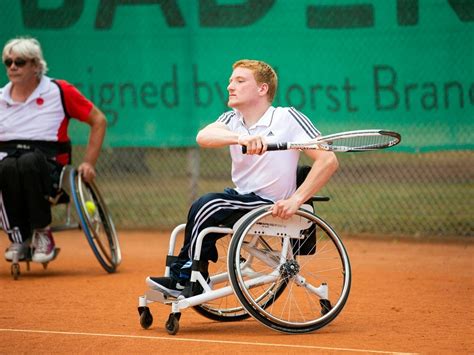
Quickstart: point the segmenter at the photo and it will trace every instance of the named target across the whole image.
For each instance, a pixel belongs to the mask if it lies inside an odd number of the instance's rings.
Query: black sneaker
[[[182,293],[185,288],[185,285],[181,285],[178,281],[170,277],[147,277],[146,282],[149,287],[153,289],[161,292],[167,295],[174,297],[178,297]]]
[[[203,287],[201,285],[197,280],[196,282],[186,281],[186,286],[182,293],[183,297],[190,297],[198,295],[203,293],[204,291]],[[209,285],[210,280],[209,277],[206,277],[206,281]]]

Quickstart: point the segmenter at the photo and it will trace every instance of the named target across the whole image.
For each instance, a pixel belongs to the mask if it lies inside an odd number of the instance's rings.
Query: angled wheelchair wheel
[[[85,234],[91,248],[100,264],[107,272],[111,273],[115,272],[117,267],[121,261],[121,252],[119,242],[115,228],[105,203],[97,187],[94,182],[86,183],[74,168],[70,175],[70,183],[72,199],[75,206],[81,227]]]
[[[257,320],[269,328],[286,333],[305,333],[319,329],[334,320],[344,307],[350,291],[351,273],[349,258],[342,242],[334,230],[318,216],[300,209],[293,217],[287,220],[273,217],[270,210],[261,209],[244,221],[233,236],[229,249],[228,262],[230,280],[234,291],[243,307]],[[308,248],[304,253],[295,246],[297,240],[303,245],[309,231],[316,234],[316,242],[313,248]],[[286,285],[275,292],[268,291],[269,285],[280,285]],[[262,294],[267,295],[262,301]],[[244,257],[246,262],[242,263]]]

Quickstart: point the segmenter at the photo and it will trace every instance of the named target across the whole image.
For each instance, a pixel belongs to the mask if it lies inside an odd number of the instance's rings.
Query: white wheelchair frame
[[[164,327],[170,335],[178,333],[181,310],[192,307],[202,315],[208,318],[219,321],[238,321],[251,316],[269,328],[286,333],[304,333],[313,331],[326,325],[336,318],[344,306],[350,292],[351,274],[349,258],[341,240],[336,233],[324,220],[312,213],[312,206],[304,205],[292,218],[285,220],[272,216],[268,204],[251,211],[245,215],[230,228],[222,227],[210,227],[201,231],[197,238],[189,289],[176,298],[154,289],[152,285],[138,300],[138,309],[141,325],[145,330],[153,324],[153,318],[148,305],[155,302],[171,305],[171,313]],[[221,267],[216,273],[209,272],[210,280],[208,284],[199,269],[199,264],[202,242],[211,233],[219,233],[231,236],[227,252],[225,270]],[[299,255],[295,246],[296,241],[303,241],[308,235],[304,233],[314,227],[316,242],[314,249],[307,254]],[[165,272],[165,276],[170,276],[170,264],[175,260],[174,251],[177,237],[185,228],[185,224],[180,224],[171,233]],[[328,197],[314,197],[313,201],[328,201]],[[194,295],[193,291],[198,284],[202,292]],[[224,287],[215,288],[224,282]],[[224,237],[217,241],[229,239]]]
[[[87,182],[83,181],[81,176],[74,167],[70,165],[66,165],[62,169],[59,182],[58,193],[54,198],[50,198],[51,206],[65,205],[65,220],[60,224],[53,224],[51,227],[52,232],[82,229],[94,254],[101,265],[108,273],[114,273],[121,261],[121,250],[116,230],[105,202],[101,195],[95,182]],[[25,259],[19,260],[18,253],[14,253],[11,263],[11,275],[16,281],[21,274],[20,269],[20,262],[26,262],[27,271],[29,272],[32,253],[32,248],[30,247]],[[95,207],[93,211],[89,210],[86,205],[87,202],[93,203]],[[60,250],[56,248],[55,255],[51,261],[55,259]],[[42,263],[44,269],[46,269],[49,262]],[[73,205],[76,213],[72,214],[71,205]]]

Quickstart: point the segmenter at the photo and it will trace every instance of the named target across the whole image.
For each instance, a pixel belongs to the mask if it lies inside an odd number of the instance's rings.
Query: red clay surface
[[[84,237],[80,232],[63,232],[56,235],[57,245],[62,249],[58,257],[45,271],[40,264],[32,264],[29,273],[23,263],[21,278],[15,282],[10,275],[10,264],[2,260],[0,266],[0,354],[33,353],[200,353],[216,354],[229,353],[353,353],[360,352],[389,353],[398,352],[421,353],[474,353],[474,273],[473,242],[459,241],[450,243],[382,240],[351,238],[343,239],[350,257],[353,274],[352,287],[348,302],[340,315],[329,325],[313,333],[302,335],[287,335],[270,330],[253,319],[232,323],[222,323],[209,320],[188,309],[182,313],[179,334],[172,336],[167,334],[163,326],[171,309],[167,306],[156,303],[149,305],[155,321],[148,331],[141,328],[137,312],[138,298],[146,290],[145,279],[147,275],[161,275],[164,270],[164,260],[168,243],[168,233],[132,232],[119,232],[123,256],[123,261],[116,274],[107,274],[97,262]],[[2,252],[8,245],[7,237],[3,235],[0,244]]]

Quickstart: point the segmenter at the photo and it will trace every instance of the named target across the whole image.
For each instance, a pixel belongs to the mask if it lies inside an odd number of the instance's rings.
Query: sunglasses
[[[12,58],[8,58],[4,61],[4,65],[8,68],[10,68],[14,62],[14,65],[19,68],[25,66],[29,60],[28,60],[22,58],[18,58],[14,60],[10,59]]]

